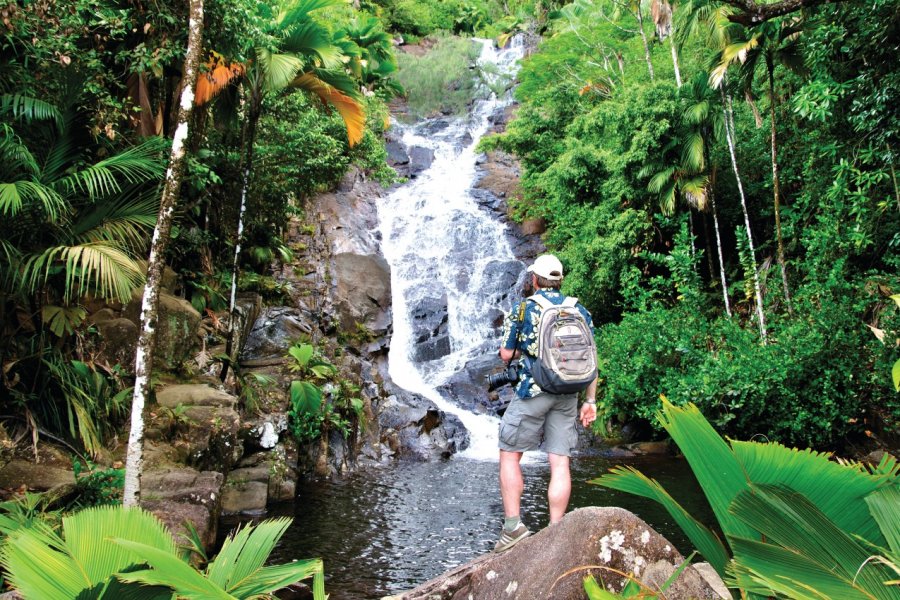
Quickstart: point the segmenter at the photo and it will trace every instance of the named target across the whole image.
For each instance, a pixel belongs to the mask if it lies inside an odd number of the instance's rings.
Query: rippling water
[[[300,483],[296,505],[282,507],[280,514],[294,515],[295,521],[274,555],[276,562],[315,557],[324,558],[327,591],[334,600],[371,599],[402,592],[493,549],[502,521],[502,507],[499,494],[496,462],[456,458],[436,463],[401,463],[389,469],[357,474],[345,481]],[[572,464],[573,494],[569,509],[586,506],[621,506],[635,512],[686,553],[691,547],[666,513],[653,502],[585,483],[616,464],[602,457],[575,457]],[[631,461],[627,462],[660,482],[704,523],[714,521],[684,460],[657,457]],[[525,489],[522,505],[524,522],[534,531],[548,525],[546,489],[550,469],[541,458],[524,465]]]

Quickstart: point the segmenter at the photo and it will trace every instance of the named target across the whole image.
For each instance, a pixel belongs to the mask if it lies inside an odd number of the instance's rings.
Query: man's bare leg
[[[518,517],[520,513],[520,504],[524,486],[520,463],[523,453],[500,450],[499,468],[500,488],[505,517]]]
[[[548,453],[551,473],[550,482],[548,486],[548,495],[550,518],[550,524],[560,521],[565,513],[571,492],[571,482],[569,457]],[[506,505],[504,496],[504,508]]]

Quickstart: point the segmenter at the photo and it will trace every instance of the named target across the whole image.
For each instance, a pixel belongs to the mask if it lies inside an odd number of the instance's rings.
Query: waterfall
[[[434,159],[430,167],[383,199],[378,206],[383,255],[391,267],[392,299],[394,326],[389,357],[389,374],[397,385],[432,400],[440,410],[457,415],[470,434],[470,447],[459,456],[478,459],[497,458],[497,418],[472,412],[444,397],[437,389],[476,356],[497,352],[497,332],[491,322],[515,282],[497,273],[521,271],[522,266],[514,257],[502,224],[476,202],[472,187],[476,177],[476,146],[489,127],[489,116],[512,103],[510,91],[502,96],[476,101],[468,118],[427,120],[401,129],[403,146],[433,150]],[[478,63],[494,65],[496,72],[485,76],[489,83],[512,75],[525,51],[520,38],[504,51],[495,49],[491,40],[476,40],[483,46]],[[423,319],[423,310],[434,316],[436,309],[440,317],[446,309],[445,321],[437,324],[447,332],[423,353],[421,345],[422,332],[415,322]],[[508,267],[511,262],[518,263],[513,270]]]

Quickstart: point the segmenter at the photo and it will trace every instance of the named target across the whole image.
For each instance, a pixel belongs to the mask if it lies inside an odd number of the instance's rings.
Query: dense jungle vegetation
[[[336,185],[351,167],[387,185],[397,179],[386,163],[383,133],[390,124],[388,102],[403,97],[411,115],[462,112],[473,97],[486,92],[468,36],[490,37],[503,46],[518,32],[538,41],[519,72],[518,107],[505,132],[483,140],[482,150],[507,150],[522,162],[521,194],[510,203],[517,218],[545,221],[545,242],[567,267],[565,291],[582,299],[596,319],[601,371],[599,433],[616,435],[625,425],[662,435],[674,422],[656,419],[667,395],[666,415],[692,402],[721,435],[843,451],[897,446],[900,417],[900,187],[896,173],[900,143],[900,4],[897,0],[801,0],[759,5],[749,0],[577,0],[569,5],[551,0],[295,0],[205,0],[197,88],[185,78],[188,11],[198,0],[11,0],[0,5],[0,417],[15,439],[0,435],[1,449],[45,436],[93,457],[122,433],[131,406],[133,373],[97,358],[103,341],[88,317],[105,306],[118,308],[141,297],[171,149],[178,146],[179,99],[185,88],[196,91],[165,260],[182,278],[181,294],[205,317],[213,344],[225,342],[235,290],[256,292],[274,303],[288,294],[272,272],[273,261],[289,262],[296,251],[283,238],[290,219],[307,220],[305,200]],[[0,530],[34,546],[2,550],[2,565],[41,595],[41,553],[122,521],[144,533],[116,542],[129,549],[121,566],[93,556],[71,557],[71,571],[104,562],[90,586],[141,582],[179,589],[156,573],[184,568],[170,537],[142,517],[85,511],[78,522],[50,515],[51,528],[31,526],[47,506],[32,496],[1,506]],[[184,576],[189,585],[246,598],[292,578],[315,576],[315,596],[323,598],[321,562],[295,563],[275,578],[262,565],[287,523],[279,522],[236,534],[230,554]],[[348,428],[356,407],[348,384],[347,405],[321,415],[314,380],[334,375],[335,367],[311,345],[300,341],[291,351],[299,378],[291,428],[298,438],[316,439],[324,417]],[[883,483],[863,555],[890,542],[896,570],[896,464],[887,462],[863,479],[854,503]],[[261,580],[237,592],[229,577],[245,544],[258,550],[240,569],[255,570]],[[87,483],[100,504],[118,500],[119,471]],[[605,480],[662,498],[652,484]],[[398,53],[396,45],[417,42],[430,50],[426,55]],[[140,555],[157,569],[122,575]],[[803,458],[806,476],[836,464]],[[782,489],[761,488],[768,503],[780,506]],[[833,502],[825,513],[836,518],[851,512]],[[252,410],[253,384],[244,385],[244,408]],[[725,520],[738,487],[720,501]],[[76,581],[60,598],[77,595],[87,583]],[[728,552],[710,549],[725,566]],[[714,438],[695,418],[694,429]]]
[[[661,392],[676,402],[694,401],[724,434],[756,435],[803,446],[835,448],[892,438],[900,413],[896,389],[898,264],[900,197],[896,172],[898,136],[898,4],[890,1],[816,3],[754,21],[740,2],[697,0],[681,4],[580,0],[574,3],[424,2],[405,0],[351,4],[329,0],[290,3],[207,1],[200,77],[187,151],[187,166],[166,260],[183,278],[185,297],[212,319],[228,314],[231,283],[275,300],[286,291],[272,278],[271,261],[292,255],[281,236],[290,215],[303,216],[304,198],[335,185],[352,164],[385,183],[393,181],[382,142],[391,97],[405,96],[412,114],[460,111],[482,88],[465,35],[489,36],[504,44],[519,31],[543,36],[520,71],[516,115],[505,133],[484,141],[483,149],[506,149],[523,161],[522,194],[513,204],[518,217],[546,220],[545,242],[568,265],[567,292],[579,296],[596,317],[601,363],[601,407],[611,426],[642,420],[652,427]],[[140,287],[174,123],[186,42],[186,4],[41,0],[4,5],[0,55],[3,164],[0,203],[5,225],[0,236],[2,399],[8,425],[22,423],[95,451],[120,428],[128,409],[129,372],[93,359],[100,340],[86,316],[104,302],[127,302]],[[423,57],[395,52],[396,43],[423,41],[432,50]],[[231,267],[239,229],[243,249]]]

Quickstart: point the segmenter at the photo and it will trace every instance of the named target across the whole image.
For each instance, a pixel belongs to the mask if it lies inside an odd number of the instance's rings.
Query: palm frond
[[[28,180],[20,180],[10,183],[0,183],[0,214],[12,217],[25,207],[31,207],[34,202],[38,203],[42,212],[52,221],[59,219],[61,215],[67,211],[69,207],[66,201],[52,188]]]
[[[869,474],[858,465],[846,466],[830,461],[827,454],[806,450],[789,449],[777,443],[761,443],[733,441],[732,446],[734,456],[749,479],[757,484],[779,484],[789,487],[807,498],[842,529],[883,546],[886,542],[872,516],[866,511],[853,510],[864,498],[876,490],[889,484],[891,476]]]
[[[292,82],[292,86],[303,89],[316,95],[325,103],[335,108],[341,116],[347,129],[348,142],[351,147],[361,141],[365,131],[365,122],[366,118],[364,108],[361,103],[334,86],[331,82],[339,79],[333,75],[328,83],[312,73],[306,73],[297,78]]]
[[[257,578],[266,561],[280,539],[284,534],[291,522],[289,518],[279,518],[265,521],[255,526],[244,526],[227,538],[215,560],[208,567],[207,576],[212,581],[234,595],[243,596],[247,593],[236,594],[235,590],[242,589],[257,588],[261,583]],[[268,593],[278,588],[256,590],[255,594]]]
[[[710,86],[717,89],[720,87],[727,71],[728,67],[737,62],[744,63],[753,49],[757,47],[759,40],[758,35],[755,35],[748,40],[732,43],[726,46],[722,51],[718,59],[718,63],[711,73],[709,78]]]
[[[314,578],[313,587],[315,600],[325,600],[323,580],[324,569],[322,559],[308,559],[285,564],[265,567],[260,568],[252,577],[241,584],[230,589],[233,596],[240,598],[255,598],[285,587],[293,583],[310,578]]]
[[[867,496],[865,500],[869,508],[870,513],[877,523],[889,549],[896,557],[900,557],[900,517],[898,517],[898,509],[900,509],[900,489],[896,486],[886,486]]]
[[[751,539],[757,536],[755,532],[729,512],[729,507],[737,494],[749,487],[749,480],[742,466],[729,447],[706,420],[695,405],[689,404],[683,407],[677,407],[663,397],[662,407],[657,417],[683,453],[698,480],[723,532],[727,535],[734,535]]]
[[[63,519],[64,539],[46,530],[22,529],[12,534],[4,546],[0,560],[8,573],[10,581],[25,597],[51,600],[80,597],[85,591],[108,581],[116,573],[144,562],[143,556],[104,541],[113,538],[124,538],[143,542],[142,547],[175,554],[175,543],[170,534],[156,517],[140,509],[126,509],[120,506],[91,507]]]
[[[705,158],[706,154],[705,149],[705,141],[702,135],[696,131],[692,131],[687,133],[684,139],[681,150],[681,163],[686,171],[695,173],[704,170],[706,166]]]
[[[234,597],[206,578],[187,563],[177,557],[175,553],[155,548],[146,544],[121,538],[112,538],[114,546],[140,556],[143,562],[151,565],[153,569],[116,574],[119,581],[149,585],[158,585],[171,587],[179,599],[194,600],[235,600]]]
[[[303,59],[294,55],[273,53],[263,48],[256,48],[257,68],[260,69],[262,89],[269,92],[273,92],[283,90],[291,84],[306,65]]]
[[[161,151],[168,142],[158,137],[150,137],[138,145],[134,146],[64,177],[54,183],[54,188],[71,193],[83,193],[92,199],[97,199],[120,192],[128,184],[137,184],[161,178],[165,171],[165,164],[162,158]]]
[[[56,105],[31,97],[18,94],[2,94],[0,97],[0,114],[6,113],[11,114],[14,119],[24,119],[26,122],[52,120],[58,128],[62,128],[62,114]]]
[[[64,299],[68,301],[73,295],[81,296],[89,292],[104,298],[114,298],[126,303],[130,298],[132,290],[143,284],[144,275],[135,261],[111,242],[101,241],[69,246],[57,246],[46,249],[40,254],[29,258],[25,263],[23,276],[33,292],[45,285],[52,276],[52,267],[59,265],[64,266],[65,291]]]
[[[647,186],[648,191],[659,194],[664,187],[669,185],[674,180],[676,171],[676,167],[667,167],[653,174]]]
[[[686,202],[694,208],[700,211],[704,211],[707,209],[709,189],[709,179],[704,175],[691,176],[693,177],[683,178],[680,182],[680,191]]]
[[[664,507],[689,538],[691,542],[719,573],[724,573],[729,557],[724,545],[714,533],[695,519],[656,481],[647,477],[632,467],[617,466],[611,469],[609,473],[589,482],[657,501]]]
[[[318,59],[316,66],[327,69],[336,69],[341,67],[344,54],[339,46],[333,43],[331,36],[328,29],[311,20],[296,25],[289,30],[278,47],[282,52],[301,55],[308,57],[314,57]]]
[[[808,591],[815,590],[830,598],[864,597],[889,599],[896,595],[884,585],[894,574],[876,561],[861,569],[871,554],[868,549],[837,525],[802,494],[780,485],[754,485],[735,498],[731,511],[763,536],[767,543],[761,544],[731,539],[735,563],[754,572],[785,574],[781,578]],[[770,547],[780,547],[801,557],[807,564],[794,563],[788,571],[785,566],[765,565],[772,555],[783,555]],[[763,589],[752,589],[748,591],[763,593]]]
[[[231,83],[243,76],[246,71],[246,66],[239,62],[227,62],[221,54],[211,51],[210,57],[205,66],[205,71],[200,73],[197,80],[197,87],[195,95],[195,102],[197,106],[201,106],[216,96]]]
[[[156,223],[160,196],[155,188],[144,190],[133,188],[108,201],[95,203],[86,210],[81,210],[72,225],[70,240],[75,243],[104,241],[119,242],[126,248],[136,251],[143,248]]]

